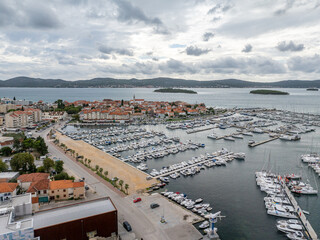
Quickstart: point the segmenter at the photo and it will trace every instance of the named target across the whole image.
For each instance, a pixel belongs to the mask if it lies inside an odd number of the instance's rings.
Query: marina
[[[227,202],[233,202],[231,193],[238,192],[231,186],[223,183],[223,188],[217,183],[223,180],[227,184],[231,181],[226,177],[231,175],[234,180],[245,182],[250,187],[249,179],[245,181],[244,172],[254,171],[262,167],[261,156],[265,150],[260,150],[248,146],[248,141],[251,139],[258,143],[266,141],[265,136],[278,141],[271,141],[267,144],[260,144],[274,150],[271,153],[286,159],[286,163],[280,161],[276,166],[284,171],[298,171],[293,167],[289,167],[289,162],[295,167],[296,157],[289,160],[282,151],[283,147],[290,148],[302,144],[310,143],[311,139],[315,137],[316,120],[309,123],[313,126],[303,126],[307,124],[299,121],[293,117],[297,113],[286,113],[294,123],[287,123],[276,119],[271,122],[258,120],[260,115],[266,118],[266,113],[278,115],[279,111],[267,111],[258,109],[254,111],[245,110],[237,110],[227,114],[219,115],[214,118],[209,118],[193,121],[188,120],[184,123],[175,124],[159,123],[155,125],[140,125],[141,132],[154,134],[150,137],[123,141],[126,135],[117,135],[117,140],[109,145],[103,143],[104,137],[99,140],[92,137],[92,144],[96,144],[96,148],[101,145],[106,153],[116,155],[120,160],[125,161],[140,170],[150,174],[153,179],[160,179],[163,183],[156,185],[147,192],[161,191],[164,187],[170,191],[178,189],[196,199],[201,195],[201,191],[205,191],[209,184],[206,179],[216,179],[210,182],[210,188],[215,189],[213,194],[208,193],[209,203],[229,218],[225,221],[218,222],[219,234],[221,238],[235,231],[234,236],[238,236],[238,230],[228,228],[226,221],[232,225],[236,220],[233,213],[223,205],[228,188],[230,192]],[[230,161],[225,167],[215,168],[219,165],[209,159],[204,159],[207,155],[218,151],[226,147],[233,153],[245,153],[245,161]],[[317,215],[310,207],[306,207],[305,196],[297,200],[304,211],[310,213],[309,220],[313,227],[317,228],[314,219]],[[201,131],[188,135],[185,125],[193,123],[192,129],[213,127],[214,132],[204,135]],[[283,140],[279,139],[281,134],[292,136],[296,134],[303,135],[300,141]],[[254,222],[264,222],[272,224],[270,220],[265,218],[258,212],[253,212],[256,220],[249,225],[255,225]],[[257,204],[250,199],[248,199],[241,193],[237,195],[245,202],[249,201],[251,205]],[[279,232],[270,232],[266,233],[273,239],[278,239]],[[190,142],[193,149],[182,151],[181,147]],[[257,194],[249,188],[244,190],[253,197]],[[311,194],[309,198],[307,206],[316,200]],[[254,112],[254,116],[243,118],[244,114],[251,114]],[[160,141],[168,141],[168,143],[163,142],[159,145],[151,145]],[[181,126],[176,128],[167,128],[168,125]],[[196,159],[199,161],[189,164],[188,161]],[[92,126],[87,129],[102,128],[99,126]],[[246,214],[239,208],[236,212]],[[216,136],[221,136],[220,141],[216,141]],[[176,153],[165,153],[171,150]],[[224,139],[229,137],[235,141]],[[244,206],[245,211],[251,211]],[[67,126],[66,133],[70,130]],[[193,126],[197,124],[204,126]],[[125,125],[120,127],[127,128]]]
[[[264,199],[267,210],[267,214],[272,215],[278,217],[290,219],[297,219],[300,221],[294,220],[287,220],[291,222],[286,225],[284,221],[280,222],[278,220],[277,226],[278,230],[285,233],[289,239],[298,239],[293,236],[299,236],[299,239],[308,239],[317,240],[318,238],[316,233],[307,219],[303,211],[296,201],[294,197],[288,187],[288,183],[294,179],[299,179],[302,177],[298,176],[289,175],[284,177],[265,171],[260,172],[256,172],[256,180],[257,184],[260,188],[260,190],[266,192],[268,195]],[[295,224],[294,226],[291,224]]]

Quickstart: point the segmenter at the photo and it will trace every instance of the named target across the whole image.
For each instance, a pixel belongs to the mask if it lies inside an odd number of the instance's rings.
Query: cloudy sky
[[[12,77],[23,76],[46,78],[59,78],[67,80],[89,79],[96,77],[136,78],[169,77],[204,80],[235,78],[252,81],[272,81],[288,79],[320,79],[320,0],[146,0],[54,0],[50,1],[36,0],[0,0],[0,79],[4,80]]]

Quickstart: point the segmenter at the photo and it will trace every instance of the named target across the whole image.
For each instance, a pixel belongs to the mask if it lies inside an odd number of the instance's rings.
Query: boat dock
[[[216,138],[215,140],[219,140],[224,138],[227,137],[231,137],[235,135],[240,135],[240,133],[234,133],[230,134],[222,136]]]
[[[290,201],[293,206],[298,217],[304,226],[306,230],[305,234],[307,235],[308,239],[316,240],[318,239],[317,235],[309,221],[307,220],[305,214],[304,214],[302,209],[299,206],[291,192],[283,181],[281,181],[283,187]]]
[[[152,178],[156,179],[162,177],[168,176],[174,173],[179,172],[183,170],[187,169],[191,167],[196,166],[199,164],[206,163],[204,162],[210,161],[209,159],[205,159],[203,160],[193,164],[188,165],[188,166],[173,170],[166,173],[160,174],[162,175],[158,175]],[[227,156],[231,154],[229,153],[225,154],[221,156]]]
[[[261,145],[268,142],[273,141],[279,138],[280,137],[273,137],[275,138],[271,138],[260,142],[248,144],[249,147],[255,147],[259,145]]]
[[[212,126],[211,127],[201,128],[189,130],[188,129],[187,134],[189,134],[205,131],[210,130],[216,128]]]

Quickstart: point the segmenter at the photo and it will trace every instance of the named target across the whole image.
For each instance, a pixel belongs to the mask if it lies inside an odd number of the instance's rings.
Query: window
[[[66,197],[66,195],[63,196]]]
[[[45,194],[48,192],[45,190],[42,192]]]
[[[40,194],[40,191],[38,191],[38,194]]]
[[[50,192],[53,194],[54,194],[54,191]]]
[[[64,189],[63,192],[66,192],[66,189]]]

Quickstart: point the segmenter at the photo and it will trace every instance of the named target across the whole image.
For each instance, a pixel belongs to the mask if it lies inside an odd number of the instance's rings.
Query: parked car
[[[142,199],[139,197],[135,199],[134,198],[133,202],[136,203],[141,201]]]
[[[160,205],[156,203],[151,203],[150,206],[150,208],[154,209],[155,208],[159,207]]]
[[[126,221],[123,222],[123,226],[128,232],[132,231],[131,225]]]

